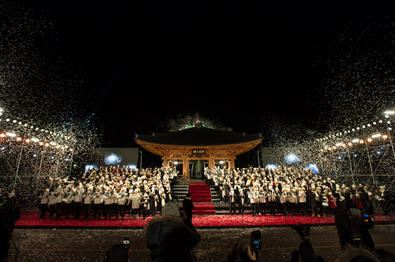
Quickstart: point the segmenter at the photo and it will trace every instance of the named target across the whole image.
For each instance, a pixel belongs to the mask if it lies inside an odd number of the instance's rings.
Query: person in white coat
[[[103,202],[103,196],[100,190],[100,188],[97,188],[96,191],[93,196],[94,210],[94,218],[95,220],[98,216],[98,219],[101,219],[101,206]]]
[[[252,211],[252,216],[257,216],[257,207],[259,199],[259,195],[258,188],[253,188],[249,194],[249,197],[251,205]]]
[[[50,218],[53,218],[53,216],[56,212],[56,198],[57,198],[55,194],[55,192],[51,192],[49,198],[48,202],[48,206],[50,211]]]
[[[305,188],[303,187],[302,186],[299,190],[299,207],[301,215],[306,216],[307,209],[306,200],[307,196],[306,195]]]
[[[136,189],[130,197],[131,204],[132,210],[133,221],[134,220],[136,220],[139,214],[140,206],[141,195],[139,193],[139,189]]]
[[[83,195],[84,211],[84,216],[86,218],[84,219],[89,218],[92,204],[93,200],[93,196],[91,192],[91,189],[88,189],[86,193],[86,194]]]
[[[116,219],[118,219],[118,215],[120,214],[122,219],[124,218],[125,210],[125,205],[128,204],[129,198],[128,200],[128,195],[125,188],[122,188],[120,192],[117,195],[117,206]]]
[[[113,198],[110,187],[108,188],[106,192],[103,196],[104,202],[104,211],[103,209],[104,218],[105,220],[110,219],[111,219],[112,207],[113,202]]]
[[[72,210],[74,198],[74,193],[71,191],[69,191],[67,195],[63,200],[64,204],[63,202],[64,208],[65,217],[67,220],[72,213]]]
[[[74,192],[74,219],[78,219],[80,216],[82,204],[83,198],[83,191],[82,191],[80,186],[78,186],[76,190]]]

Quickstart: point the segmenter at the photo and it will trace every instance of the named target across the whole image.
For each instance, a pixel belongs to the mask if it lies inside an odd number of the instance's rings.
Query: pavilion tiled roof
[[[202,127],[195,127],[179,131],[160,133],[152,133],[152,135],[148,135],[136,134],[135,139],[145,142],[164,145],[171,145],[194,146],[213,146],[220,145],[239,144],[254,141],[261,139],[261,133],[251,134],[246,134],[242,132],[235,132],[216,130],[208,128]]]

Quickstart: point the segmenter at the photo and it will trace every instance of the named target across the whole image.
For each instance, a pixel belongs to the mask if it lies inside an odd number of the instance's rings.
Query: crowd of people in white
[[[334,178],[321,176],[308,169],[304,170],[299,167],[280,167],[275,169],[263,168],[242,168],[230,169],[217,166],[211,169],[205,168],[204,173],[207,183],[217,191],[221,202],[229,204],[229,214],[236,214],[236,204],[239,210],[238,214],[244,214],[245,208],[251,208],[253,216],[296,214],[318,216],[334,216],[337,204],[342,201],[349,208],[356,207],[372,213],[372,200],[376,200],[380,204],[386,215],[389,211],[388,196],[384,185],[377,188],[373,185],[337,183]],[[148,215],[155,216],[161,213],[162,208],[167,202],[172,201],[172,187],[176,182],[178,171],[167,166],[161,168],[133,169],[126,167],[106,166],[95,169],[90,169],[78,179],[63,178],[49,179],[46,190],[40,195],[40,217],[44,218],[49,211],[49,218],[58,218],[63,215],[66,219],[70,217],[77,218],[83,217],[88,218],[92,211],[94,218],[102,219],[123,218],[125,214],[136,219],[141,215],[144,220]]]
[[[49,210],[49,217],[53,219],[56,214],[57,219],[64,214],[66,219],[73,215],[74,219],[80,217],[83,212],[84,218],[88,218],[93,210],[93,218],[98,218],[111,219],[111,216],[118,220],[118,216],[123,218],[125,214],[133,216],[133,219],[137,219],[138,215],[142,214],[144,220],[148,215],[155,216],[161,212],[163,206],[172,199],[171,189],[177,178],[177,171],[169,167],[165,167],[152,169],[131,169],[128,167],[104,166],[97,169],[90,169],[79,179],[68,179],[70,178],[58,179],[49,178],[47,189],[39,196],[40,200],[40,218],[44,218]]]
[[[215,189],[218,193],[222,202],[229,204],[229,210],[230,214],[236,214],[236,204],[239,209],[239,214],[243,214],[245,206],[251,207],[253,216],[263,215],[268,214],[272,215],[279,214],[300,214],[305,215],[309,212],[312,216],[334,216],[337,203],[344,202],[348,209],[352,207],[371,209],[373,208],[371,204],[372,200],[378,200],[386,215],[388,212],[388,201],[385,189],[385,185],[381,185],[378,189],[375,185],[353,184],[337,183],[333,177],[324,177],[315,173],[310,169],[303,170],[301,167],[279,167],[274,169],[264,168],[257,168],[227,169],[216,167],[212,169],[206,168],[204,173],[208,184]]]

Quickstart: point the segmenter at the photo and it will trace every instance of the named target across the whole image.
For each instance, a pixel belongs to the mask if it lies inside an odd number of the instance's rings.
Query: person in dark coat
[[[309,188],[309,190],[307,192],[307,198],[311,208],[312,212],[312,216],[318,215],[317,214],[317,204],[316,200],[315,187],[313,188]]]
[[[368,217],[364,217],[364,216],[360,209],[355,208],[351,208],[350,210],[351,218],[351,237],[354,239],[358,239],[359,237],[361,241],[369,247],[369,249],[373,249],[375,248],[374,243],[370,234],[368,230],[373,228],[373,222],[370,216],[366,214],[367,216]]]
[[[162,208],[162,217],[154,218],[148,222],[143,231],[146,238],[147,247],[148,247],[150,251],[151,261],[156,262],[158,261],[163,262],[195,262],[197,259],[192,249],[200,242],[200,234],[197,232],[192,223],[186,216],[184,211],[180,212],[177,205],[173,202],[169,202]]]
[[[188,219],[192,222],[192,210],[194,209],[194,205],[192,201],[190,200],[191,198],[191,193],[187,193],[186,197],[183,201],[183,209]]]
[[[347,243],[351,243],[352,241],[349,234],[350,222],[351,224],[350,218],[347,213],[346,205],[342,202],[340,202],[337,207],[336,209],[335,218],[335,223],[338,235],[340,240],[341,250],[345,250],[346,248]]]
[[[14,229],[15,222],[20,218],[20,214],[19,203],[17,202],[15,197],[9,197],[3,204],[0,208],[0,220],[1,218],[0,225],[0,261],[6,261],[9,252],[11,235],[13,233]]]

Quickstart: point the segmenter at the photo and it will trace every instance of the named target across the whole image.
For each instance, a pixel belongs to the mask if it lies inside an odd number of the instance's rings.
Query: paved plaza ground
[[[128,235],[131,239],[131,261],[150,261],[149,253],[144,240],[141,229],[127,230],[111,230],[49,229],[15,229],[14,234],[14,240],[20,251],[16,261],[103,261],[104,255],[111,246],[118,243],[122,243],[123,238]],[[205,262],[216,261],[222,261],[230,251],[234,243],[249,239],[249,233],[254,230],[261,230],[263,243],[262,256],[259,261],[289,261],[292,250],[297,249],[300,241],[296,232],[288,227],[256,227],[258,228],[198,229],[201,236],[201,243],[194,249],[199,261]],[[339,241],[335,226],[311,227],[311,240],[317,255],[321,255],[326,261],[334,261],[340,253]],[[370,231],[377,248],[382,248],[395,254],[395,225],[377,225]],[[15,248],[11,245],[10,255],[15,252]],[[14,261],[14,256],[9,256],[10,261]]]

